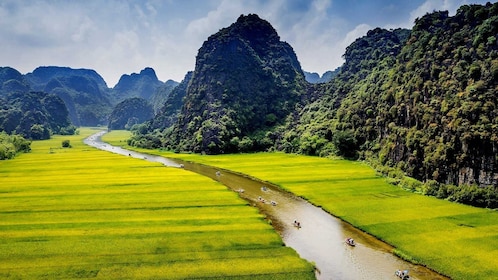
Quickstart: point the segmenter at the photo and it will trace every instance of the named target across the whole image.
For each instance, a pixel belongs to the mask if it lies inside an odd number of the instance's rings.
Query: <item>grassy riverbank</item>
[[[244,154],[211,156],[163,153],[163,155],[202,163],[240,172],[275,183],[296,194],[302,196],[337,216],[395,246],[397,254],[414,262],[424,264],[454,279],[498,279],[498,266],[496,258],[498,254],[498,212],[454,203],[408,192],[387,183],[385,179],[376,175],[374,170],[359,162],[275,153]],[[105,138],[117,145],[123,145],[128,132],[115,132]]]
[[[13,160],[0,161],[0,279],[64,279],[87,278],[116,279],[180,279],[191,278],[284,279],[314,279],[313,267],[297,255],[295,251],[282,245],[281,239],[266,222],[258,211],[220,184],[191,172],[97,150],[83,144],[81,139],[97,131],[82,128],[80,136],[56,136],[49,140],[32,142],[32,153],[20,155]],[[73,148],[61,148],[62,140],[69,140]]]

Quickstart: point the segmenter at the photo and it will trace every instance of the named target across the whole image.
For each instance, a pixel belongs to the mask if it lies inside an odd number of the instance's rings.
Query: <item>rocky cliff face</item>
[[[411,176],[424,180],[436,180],[443,183],[457,185],[474,184],[482,186],[498,186],[498,107],[496,93],[498,82],[498,47],[496,35],[498,31],[498,3],[485,5],[463,5],[453,17],[449,16],[447,12],[435,12],[418,19],[405,46],[400,54],[391,79],[385,84],[389,89],[382,96],[386,102],[380,107],[379,116],[387,121],[378,123],[385,128],[386,136],[397,140],[385,142],[383,150],[399,162],[405,162],[404,166]],[[403,151],[396,156],[391,152],[396,150]]]
[[[276,31],[268,22],[252,14],[245,16],[240,16],[234,24],[209,37],[198,52],[195,70],[187,92],[176,129],[176,140],[182,149],[199,152],[220,153],[237,151],[239,141],[245,137],[249,141],[258,141],[253,137],[256,132],[266,131],[285,120],[286,116],[294,110],[294,106],[299,100],[305,86],[304,75],[296,56],[289,44],[281,41]]]
[[[125,74],[121,76],[120,80],[112,90],[112,95],[115,101],[121,102],[123,100],[128,98],[139,97],[150,101],[156,90],[164,84],[163,82],[159,81],[154,70],[148,67],[142,70],[141,70],[139,74],[133,73],[130,75]]]
[[[89,69],[73,69],[68,67],[46,66],[36,68],[33,72],[24,75],[29,82],[32,89],[54,94],[60,97],[64,102],[69,111],[71,122],[77,126],[93,126],[107,123],[107,117],[112,108],[106,83],[103,79],[96,71]]]

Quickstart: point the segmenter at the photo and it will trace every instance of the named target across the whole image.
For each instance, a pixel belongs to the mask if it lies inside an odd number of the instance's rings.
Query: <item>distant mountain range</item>
[[[0,67],[0,85],[1,83],[0,97],[12,92],[25,93],[33,91],[53,94],[62,99],[67,109],[71,123],[77,126],[85,126],[108,125],[110,115],[114,107],[121,102],[130,98],[141,98],[148,102],[155,110],[159,110],[171,91],[177,86],[178,82],[169,80],[164,83],[158,80],[153,68],[146,68],[138,74],[134,73],[130,75],[124,74],[114,88],[108,88],[104,80],[96,71],[89,69],[74,69],[67,67],[43,66],[37,68],[31,73],[23,75],[13,68],[5,67]]]
[[[153,69],[147,67],[138,74],[124,75],[112,90],[94,70],[59,67],[40,67],[25,76],[9,67],[0,68],[0,96],[5,100],[13,92],[41,91],[64,100],[72,125],[108,125],[112,114],[113,128],[129,128],[134,125],[134,135],[129,143],[137,146],[203,153],[222,153],[264,151],[280,151],[322,156],[336,155],[372,160],[434,186],[441,184],[460,185],[498,186],[498,106],[497,102],[498,76],[498,3],[483,5],[463,5],[452,18],[445,12],[434,12],[417,19],[412,29],[373,29],[347,47],[344,55],[345,63],[338,69],[320,75],[303,71],[291,46],[282,41],[270,23],[253,14],[240,16],[234,23],[207,38],[199,50],[194,71],[187,73],[182,83],[159,81]],[[140,124],[149,114],[137,117],[138,112],[154,112],[150,120]],[[0,124],[10,122],[0,115]]]
[[[334,77],[339,73],[340,69],[340,68],[335,69],[337,70],[331,71],[326,71],[321,77],[318,73],[312,72],[314,73],[304,71],[305,79],[310,83],[316,84],[321,83],[326,83],[331,81],[333,77]]]

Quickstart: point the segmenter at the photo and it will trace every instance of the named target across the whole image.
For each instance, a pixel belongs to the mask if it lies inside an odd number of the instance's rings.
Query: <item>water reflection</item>
[[[99,140],[104,131],[86,139],[84,143],[98,148],[112,152],[156,162],[160,162],[168,166],[181,167],[211,178],[220,182],[239,194],[243,198],[259,209],[271,221],[272,225],[281,236],[286,245],[296,250],[302,257],[315,264],[317,268],[317,279],[339,279],[343,280],[372,279],[398,279],[393,273],[399,269],[408,269],[412,279],[449,279],[423,267],[406,262],[392,255],[392,247],[338,219],[304,200],[280,189],[274,185],[231,172],[204,165],[168,159],[161,157],[143,154],[108,145]],[[355,239],[357,245],[353,247],[344,243],[347,236]],[[293,226],[296,220],[302,224],[300,228]]]

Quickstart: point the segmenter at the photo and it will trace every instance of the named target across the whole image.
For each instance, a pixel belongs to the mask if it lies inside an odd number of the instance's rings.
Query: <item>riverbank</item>
[[[225,186],[202,176],[177,168],[98,150],[83,144],[82,139],[98,131],[80,128],[80,135],[68,136],[55,136],[51,139],[32,143],[32,151],[7,161],[0,161],[0,279],[175,279],[201,278],[272,279],[315,279],[313,265],[303,259],[292,249],[284,246],[280,237],[257,210],[251,207],[235,193],[228,191]],[[62,140],[70,140],[72,148],[61,148]]]
[[[168,157],[194,161],[247,174],[276,184],[306,199],[338,217],[396,247],[396,253],[414,262],[421,263],[454,279],[498,279],[498,268],[495,257],[498,253],[498,213],[491,210],[462,205],[405,191],[387,183],[384,178],[376,175],[374,170],[360,162],[346,161],[277,153],[267,153],[208,156],[188,154],[174,154],[165,152],[145,150],[150,153],[159,154]],[[105,140],[117,145],[127,143],[120,139],[127,133],[116,132],[106,136]]]

